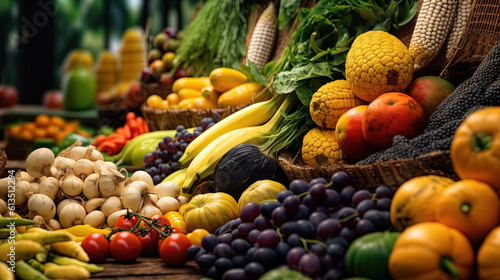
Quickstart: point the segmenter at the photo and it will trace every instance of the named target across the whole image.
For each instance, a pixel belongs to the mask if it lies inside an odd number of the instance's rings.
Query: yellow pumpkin
[[[188,232],[190,232],[198,228],[206,229],[208,231],[212,233],[219,227],[231,220],[236,219],[238,216],[237,203],[233,197],[225,193],[220,192],[216,193],[209,193],[197,195],[192,198],[191,201],[183,206],[182,211]]]
[[[431,222],[436,221],[436,209],[435,204],[441,193],[447,186],[451,185],[454,181],[449,178],[432,175],[424,176],[416,177],[407,181],[400,186],[395,193],[391,204],[390,215],[391,223],[396,230],[401,231],[407,227],[420,222]]]
[[[265,200],[272,199],[276,199],[278,193],[282,191],[288,189],[284,185],[278,182],[270,180],[261,180],[255,182],[251,185],[243,192],[238,201],[238,213],[240,212],[242,207],[249,202],[255,202],[259,203]]]

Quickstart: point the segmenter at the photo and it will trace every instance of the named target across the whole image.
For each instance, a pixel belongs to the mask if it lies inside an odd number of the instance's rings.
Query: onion
[[[112,228],[113,228],[118,218],[123,215],[127,214],[128,210],[129,211],[131,210],[123,209],[118,211],[117,211],[108,216],[107,221],[108,226]]]
[[[54,167],[58,169],[59,171],[66,172],[66,170],[69,168],[73,168],[77,162],[72,159],[68,158],[66,158],[61,156],[57,156],[54,162]]]
[[[39,193],[47,196],[53,200],[55,200],[57,194],[59,190],[59,184],[60,186],[59,180],[53,177],[48,177],[45,179],[41,181],[39,188]]]
[[[73,169],[75,175],[83,179],[93,173],[94,169],[94,163],[91,161],[87,159],[81,159],[77,160]]]
[[[65,194],[69,196],[77,196],[81,194],[83,190],[83,182],[81,179],[74,175],[72,168],[68,168],[66,172],[66,175],[61,179],[60,186],[61,191]]]
[[[63,208],[58,216],[59,216],[59,220],[63,228],[68,228],[77,225],[82,225],[87,213],[82,205],[77,203],[70,203]]]
[[[50,219],[47,223],[48,229],[54,231],[60,229],[61,229],[61,225],[58,221],[54,219]]]
[[[26,181],[30,183],[35,182],[36,178],[35,178],[31,176],[26,172],[18,170],[15,175],[15,180],[18,181]]]
[[[146,196],[144,199],[144,204],[139,213],[140,214],[144,216],[149,217],[153,215],[158,215],[156,214],[162,215],[162,213],[160,209],[153,203],[149,197],[150,196]]]
[[[108,167],[103,164],[102,163],[99,167],[101,176],[100,176],[98,184],[100,192],[102,193],[103,197],[119,196],[123,193],[124,187],[124,182],[126,177],[119,172]]]
[[[29,154],[26,160],[26,170],[29,175],[35,178],[39,178],[43,176],[53,176],[51,169],[54,163],[55,159],[54,153],[50,149],[46,148],[40,148],[35,150]]]
[[[176,197],[180,195],[180,188],[175,182],[167,181],[157,185],[155,188],[155,192],[158,196],[160,200],[163,197]]]
[[[154,184],[152,179],[150,175],[146,172],[141,170],[134,172],[132,176],[130,178],[132,182],[138,181],[142,181],[146,183],[147,183],[149,192],[152,192],[154,188]]]
[[[84,147],[80,147],[76,146],[72,148],[67,156],[67,157],[72,159],[76,161],[82,159],[87,159],[91,161],[102,160],[103,160],[103,156],[100,152],[96,150],[94,146],[88,145],[90,146]]]
[[[29,211],[28,218],[32,218],[38,215],[44,218],[45,222],[55,217],[56,211],[56,207],[52,199],[47,196],[43,194],[35,194],[29,198],[27,205]]]
[[[100,228],[105,222],[106,224],[106,218],[103,212],[97,210],[91,211],[93,212],[88,213],[84,220],[84,224],[87,225],[89,225],[95,228]]]
[[[184,196],[181,195],[177,197],[177,198],[179,202],[179,206],[181,206],[189,202],[190,200],[190,199]]]
[[[6,202],[2,199],[0,199],[0,216],[7,216],[4,214],[7,214],[8,216],[9,210],[9,209]]]
[[[9,185],[9,181],[10,183],[11,179],[7,178],[7,177],[5,178],[0,179],[0,198],[1,200],[5,200],[7,197]]]
[[[180,205],[179,201],[175,198],[166,196],[161,198],[160,198],[156,204],[158,206],[161,211],[162,215],[163,215],[170,211],[176,211],[179,209]]]
[[[26,181],[20,181],[16,183],[15,194],[15,205],[20,205],[24,203],[27,199],[30,194],[32,194],[31,183],[30,183]]]
[[[112,196],[108,198],[107,199],[101,207],[101,211],[105,214],[106,217],[108,217],[113,213],[122,209],[122,203],[119,197],[115,196]]]
[[[88,199],[97,198],[102,196],[98,186],[98,182],[100,177],[100,175],[93,173],[86,177],[84,181],[83,192],[84,196]]]
[[[33,192],[35,194],[39,193],[39,188],[40,184],[37,182],[33,182],[29,184],[31,184],[32,193]]]

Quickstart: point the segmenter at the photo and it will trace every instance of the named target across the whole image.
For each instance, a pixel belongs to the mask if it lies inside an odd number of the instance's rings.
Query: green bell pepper
[[[383,232],[374,232],[363,236],[355,240],[349,247],[346,254],[346,266],[349,276],[355,277],[365,277],[376,280],[390,279],[388,264],[389,256],[396,240],[400,234],[399,232],[392,232],[387,231]]]
[[[82,142],[82,146],[87,146],[91,144],[93,140],[92,138],[88,138],[76,133],[70,132],[64,138],[59,145],[59,148],[61,151],[72,145],[78,140],[80,140]]]

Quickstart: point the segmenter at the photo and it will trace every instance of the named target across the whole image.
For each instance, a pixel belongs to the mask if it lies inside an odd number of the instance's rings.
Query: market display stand
[[[203,275],[196,263],[192,261],[181,267],[172,268],[167,266],[159,257],[144,258],[140,257],[136,262],[129,264],[122,264],[116,263],[112,258],[105,260],[107,262],[98,264],[106,269],[103,272],[92,275],[92,279],[124,279],[122,280],[131,279],[142,279],[149,280],[164,279],[187,280],[202,279]]]

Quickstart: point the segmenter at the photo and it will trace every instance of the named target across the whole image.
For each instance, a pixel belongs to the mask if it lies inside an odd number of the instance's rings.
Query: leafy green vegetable
[[[299,24],[286,48],[277,62],[265,69],[268,79],[273,81],[273,87],[277,94],[290,94],[296,97],[295,112],[290,113],[280,125],[275,133],[267,136],[267,142],[261,147],[268,149],[270,153],[275,155],[281,150],[293,147],[299,154],[303,135],[312,128],[316,126],[309,114],[309,105],[313,94],[323,85],[331,81],[344,78],[346,57],[352,43],[357,36],[369,30],[378,30],[389,31],[391,27],[397,28],[407,23],[414,17],[418,0],[320,0],[313,9],[301,9],[299,13]]]
[[[285,1],[280,1],[279,13],[278,18],[278,27],[280,30],[284,28],[288,23],[290,20],[294,18],[301,3],[301,0],[289,0]]]
[[[245,38],[247,30],[247,18],[250,12],[252,1],[238,0],[206,0],[187,28],[185,38],[183,42],[176,52],[172,74],[180,67],[187,68],[190,76],[208,76],[211,70],[221,67],[227,67],[235,69],[239,67],[241,58],[245,53]]]

